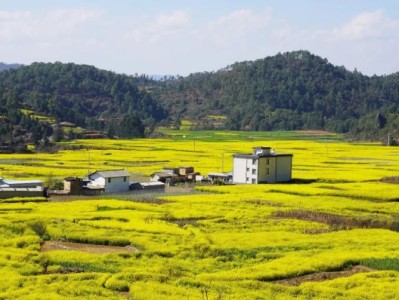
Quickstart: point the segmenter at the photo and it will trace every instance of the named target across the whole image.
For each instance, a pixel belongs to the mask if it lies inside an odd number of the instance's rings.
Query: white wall
[[[246,173],[247,165],[247,159],[243,158],[239,158],[235,157],[233,161],[233,183],[247,183],[246,179],[247,175],[246,177],[247,171]]]

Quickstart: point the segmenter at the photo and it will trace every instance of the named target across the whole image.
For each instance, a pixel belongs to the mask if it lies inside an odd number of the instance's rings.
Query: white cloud
[[[32,22],[33,17],[31,13],[27,11],[16,12],[0,11],[0,37],[3,39],[10,39],[21,36],[31,36],[33,33],[34,24]]]
[[[175,11],[170,14],[164,14],[158,15],[155,19],[155,24],[162,27],[165,26],[167,27],[182,26],[189,24],[190,19],[190,15],[188,11],[178,10],[176,11]]]
[[[271,19],[271,11],[268,9],[264,11],[259,12],[255,12],[252,10],[244,9],[231,12],[227,15],[221,16],[215,20],[212,21],[207,24],[206,29],[207,32],[217,35],[221,38],[223,38],[227,35],[229,37],[237,37],[244,36],[248,34],[252,34],[266,27],[269,23]]]
[[[14,40],[30,38],[41,40],[44,38],[53,37],[59,38],[66,34],[73,34],[79,31],[83,25],[88,24],[94,20],[98,19],[102,12],[95,10],[71,9],[73,10],[58,10],[45,12],[43,15],[35,14],[28,11],[14,12],[0,11],[0,37],[5,39]]]
[[[373,38],[374,39],[395,37],[399,36],[399,20],[395,20],[391,19],[385,15],[384,11],[380,10],[372,12],[366,12],[361,14],[357,16],[347,23],[339,27],[334,28],[331,33],[334,38],[346,40],[367,39]]]

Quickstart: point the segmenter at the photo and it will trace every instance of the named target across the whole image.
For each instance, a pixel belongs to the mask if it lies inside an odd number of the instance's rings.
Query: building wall
[[[276,181],[276,176],[275,178],[276,170],[276,157],[262,157],[260,158],[259,159],[259,166],[258,179],[258,183],[275,183]]]
[[[240,158],[235,157],[237,158],[234,158],[233,169],[233,183],[239,183],[254,184],[258,183],[258,159]]]
[[[247,177],[247,171],[246,173],[247,165],[247,159],[243,158],[234,158],[233,165],[233,182],[236,183],[247,183],[246,179]]]
[[[291,180],[292,178],[292,156],[280,156],[282,157],[278,157],[277,164],[276,181],[279,182],[287,182]]]

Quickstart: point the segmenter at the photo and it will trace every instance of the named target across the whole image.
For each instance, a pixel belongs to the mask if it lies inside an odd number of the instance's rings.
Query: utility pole
[[[88,148],[88,176],[90,173],[90,151]]]

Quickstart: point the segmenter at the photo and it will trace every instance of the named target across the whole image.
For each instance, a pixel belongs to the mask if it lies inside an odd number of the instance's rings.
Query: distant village
[[[204,176],[194,170],[193,166],[169,167],[164,167],[161,171],[153,173],[147,182],[130,182],[130,173],[122,169],[114,170],[101,170],[88,174],[86,178],[68,177],[64,179],[64,185],[62,190],[48,190],[40,180],[33,180],[25,181],[0,178],[0,198],[49,196],[56,195],[96,195],[116,193],[139,192],[163,192],[166,186],[172,186],[176,184],[189,182],[192,183],[215,184],[262,184],[271,183],[290,182],[292,178],[292,162],[293,154],[276,153],[271,147],[254,147],[252,153],[238,154],[233,154],[233,170],[230,172],[212,172]]]

